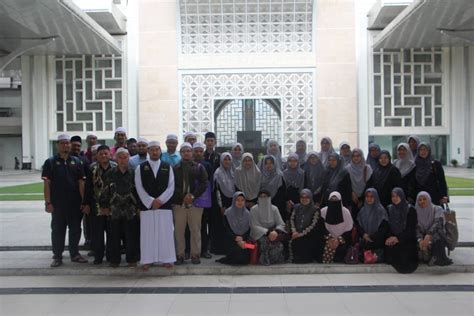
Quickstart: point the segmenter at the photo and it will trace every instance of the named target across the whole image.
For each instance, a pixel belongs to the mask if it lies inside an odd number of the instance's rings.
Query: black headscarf
[[[340,196],[341,195],[337,192],[335,192],[331,193],[331,198],[333,195],[338,197],[339,199],[333,202],[330,198],[327,203],[327,209],[326,216],[325,220],[327,224],[334,225],[336,225],[343,222],[344,221],[342,207],[342,202]],[[338,193],[339,195],[334,194]]]
[[[433,160],[431,154],[431,149],[430,145],[424,142],[421,142],[418,146],[416,160],[415,158],[416,172],[416,180],[419,184],[423,186],[427,185],[431,175],[433,171],[432,162]],[[426,158],[422,158],[419,154],[420,149],[422,146],[426,147],[428,150],[428,155]]]
[[[379,158],[384,154],[388,156],[389,162],[386,166],[382,166],[379,162],[377,167],[373,173],[373,179],[374,181],[373,186],[378,190],[382,188],[388,179],[391,170],[393,166],[391,162],[391,157],[390,153],[386,150],[382,150],[380,153]]]
[[[324,173],[324,168],[318,153],[313,151],[308,154],[304,167],[306,183],[306,187],[310,189],[314,194],[319,190],[320,190],[322,185]],[[309,162],[311,157],[315,156],[318,161],[316,165],[313,165]]]
[[[326,178],[328,182],[328,192],[332,192],[338,190],[339,183],[343,180],[347,173],[347,170],[344,168],[342,159],[341,158],[337,153],[332,153],[328,155],[328,162],[330,158],[332,158],[336,159],[337,163],[336,167],[335,168],[331,168],[329,162],[328,164]]]
[[[406,226],[409,209],[410,205],[408,203],[403,189],[396,187],[391,191],[400,197],[401,201],[397,205],[391,204],[388,207],[388,211],[389,223],[391,230],[393,234],[398,235],[404,231]]]

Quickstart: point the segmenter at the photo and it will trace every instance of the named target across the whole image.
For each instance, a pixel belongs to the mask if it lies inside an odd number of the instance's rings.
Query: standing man
[[[110,151],[109,147],[105,145],[101,145],[97,150],[97,162],[94,162],[90,167],[86,183],[86,195],[89,207],[90,207],[91,237],[91,245],[94,255],[94,264],[102,264],[104,256],[104,251],[106,251],[106,258],[110,256],[108,248],[106,249],[105,245],[104,232],[107,239],[107,244],[109,244],[110,235],[109,232],[109,220],[107,214],[102,213],[98,203],[105,188],[105,173],[118,165],[110,159]]]
[[[181,162],[174,167],[175,183],[175,189],[172,201],[175,229],[175,234],[177,259],[176,264],[180,265],[184,263],[185,247],[185,229],[188,224],[191,236],[191,259],[193,264],[200,264],[201,244],[201,224],[203,209],[193,205],[194,200],[199,197],[206,191],[208,176],[204,166],[198,164],[192,160],[192,146],[188,143],[183,143],[180,148]]]
[[[197,142],[197,136],[194,132],[188,131],[190,132],[186,132],[184,136],[184,141],[190,143],[191,147],[192,146]]]
[[[139,137],[137,140],[137,155],[134,156],[130,158],[129,163],[130,166],[134,171],[138,165],[148,160],[148,141],[144,138]],[[130,154],[130,149],[129,152]]]
[[[208,197],[211,202],[211,207],[203,208],[203,212],[201,224],[201,257],[208,259],[213,258],[209,251],[210,249],[210,230],[211,232],[210,216],[212,209],[212,193],[211,184],[213,178],[209,176],[213,174],[212,165],[204,159],[204,153],[205,145],[199,142],[195,142],[193,146],[193,155],[195,163],[201,164],[205,167],[208,177],[207,190],[203,193],[208,195]]]
[[[135,171],[135,181],[137,192],[141,202],[140,225],[140,239],[141,261],[144,271],[148,271],[150,265],[154,263],[163,263],[165,267],[170,268],[176,260],[174,238],[173,213],[172,213],[170,200],[173,196],[175,183],[173,171],[170,165],[160,160],[161,152],[160,142],[152,141],[148,144],[149,159],[138,166]]]
[[[212,179],[212,177],[214,173],[220,165],[220,153],[218,153],[215,149],[217,142],[215,133],[211,132],[207,132],[205,135],[205,141],[206,149],[204,153],[204,159],[208,162],[209,162],[212,168],[212,172],[213,173],[208,176]]]
[[[58,154],[46,160],[42,169],[42,178],[44,181],[44,195],[46,211],[52,214],[52,223],[51,221],[52,235],[53,261],[50,267],[57,267],[63,264],[62,255],[64,248],[66,229],[69,228],[69,251],[72,262],[87,263],[86,259],[80,255],[78,248],[81,232],[81,225],[85,183],[84,169],[81,160],[71,155],[70,156],[71,145],[69,135],[63,134],[58,136],[57,141],[57,148]]]
[[[71,137],[71,152],[70,150],[71,155],[77,158],[82,161],[82,164],[84,169],[84,173],[87,177],[90,164],[89,161],[81,150],[82,148],[82,140],[80,136],[76,135],[76,136]],[[91,249],[91,227],[90,218],[88,214],[84,214],[82,224],[83,225],[84,245],[90,249]],[[92,255],[92,253],[89,254]]]
[[[137,139],[133,138],[129,138],[126,143],[126,146],[129,152],[130,157],[132,157],[136,155],[137,153]]]
[[[118,148],[127,148],[126,144],[127,138],[127,132],[125,128],[123,127],[119,127],[115,130],[114,139],[116,142],[114,146],[114,147],[111,148],[111,155],[114,157]]]
[[[84,155],[85,155],[89,162],[90,163],[94,162],[93,161],[92,147],[95,145],[97,145],[97,140],[98,142],[97,136],[93,133],[88,133],[86,138],[87,148],[87,149]]]
[[[180,161],[181,157],[177,151],[176,151],[178,143],[178,138],[176,134],[168,134],[166,140],[167,152],[162,153],[161,161],[163,161],[167,163],[173,167],[177,165]]]
[[[129,155],[127,148],[118,148],[115,157],[117,166],[109,170],[105,175],[105,187],[100,197],[100,206],[102,214],[110,217],[110,242],[108,242],[110,258],[110,266],[115,268],[119,266],[121,261],[121,236],[123,235],[125,239],[126,260],[129,267],[136,267],[139,255],[138,236],[138,205],[136,192],[134,182],[134,171],[128,167]]]

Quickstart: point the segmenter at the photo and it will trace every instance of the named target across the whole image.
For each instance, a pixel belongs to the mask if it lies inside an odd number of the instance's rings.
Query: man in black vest
[[[176,260],[174,241],[174,236],[173,215],[170,200],[174,193],[174,186],[175,186],[173,169],[166,163],[160,160],[161,152],[160,142],[155,141],[148,142],[148,152],[149,156],[148,160],[140,164],[135,171],[135,183],[141,203],[140,228],[140,237],[141,261],[144,271],[148,270],[150,265],[157,262],[163,263],[165,267],[170,268]]]

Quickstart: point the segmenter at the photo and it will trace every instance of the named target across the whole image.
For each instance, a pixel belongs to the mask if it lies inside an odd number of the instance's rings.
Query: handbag
[[[456,213],[454,210],[450,210],[448,204],[444,204],[443,207],[445,211],[444,215],[445,219],[446,242],[449,251],[453,251],[457,245],[459,237],[459,233],[457,224]]]
[[[193,205],[196,207],[201,208],[208,208],[212,207],[212,194],[211,183],[212,182],[208,181],[206,189],[203,194],[198,197],[193,201]]]
[[[375,264],[377,262],[378,258],[377,254],[374,252],[370,250],[365,250],[364,253],[364,263],[367,264]]]
[[[347,264],[358,264],[359,262],[359,245],[358,243],[353,246],[349,246],[345,257],[343,261]]]
[[[250,249],[250,261],[249,263],[253,265],[257,265],[258,263],[258,256],[259,250],[258,243],[255,243],[254,246],[256,246],[252,249]]]

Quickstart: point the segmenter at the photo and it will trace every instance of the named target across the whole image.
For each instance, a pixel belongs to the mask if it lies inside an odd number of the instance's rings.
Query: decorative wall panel
[[[57,103],[56,114],[57,132],[113,131],[124,123],[123,110],[126,106],[123,94],[123,81],[122,58],[118,56],[102,55],[85,55],[73,57],[69,56],[56,58],[56,97]]]

